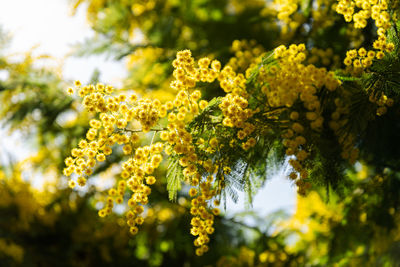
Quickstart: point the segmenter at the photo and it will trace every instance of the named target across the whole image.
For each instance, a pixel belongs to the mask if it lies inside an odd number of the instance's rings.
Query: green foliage
[[[179,162],[177,158],[170,157],[168,160],[169,161],[167,174],[166,175],[167,187],[169,199],[171,201],[176,201],[177,197],[177,193],[181,188],[181,183],[183,180],[182,168],[179,164]]]

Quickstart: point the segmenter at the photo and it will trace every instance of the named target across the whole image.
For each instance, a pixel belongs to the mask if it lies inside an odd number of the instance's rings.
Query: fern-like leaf
[[[183,178],[183,174],[177,158],[170,157],[169,160],[168,171],[166,176],[167,182],[167,188],[170,202],[171,201],[176,201],[177,195],[177,191],[181,189],[181,182]]]

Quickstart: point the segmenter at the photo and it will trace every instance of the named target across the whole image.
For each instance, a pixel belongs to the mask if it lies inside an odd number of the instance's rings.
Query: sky
[[[48,54],[58,59],[62,59],[72,51],[72,46],[84,40],[85,38],[92,37],[94,33],[86,22],[85,10],[81,7],[75,16],[71,16],[71,10],[67,0],[0,0],[0,25],[8,32],[12,34],[12,42],[9,48],[9,52],[24,52],[38,45],[35,51],[38,54]],[[123,62],[115,62],[107,60],[103,57],[96,56],[87,58],[68,58],[64,63],[63,74],[66,79],[88,81],[91,75],[96,68],[100,70],[102,74],[101,78],[117,85],[126,72]]]
[[[0,24],[4,30],[12,34],[12,41],[7,53],[21,53],[36,46],[36,54],[47,54],[63,61],[63,75],[66,80],[80,80],[84,83],[88,81],[96,68],[100,70],[102,80],[117,87],[126,73],[124,62],[115,62],[100,56],[84,57],[86,58],[67,57],[71,52],[74,45],[95,34],[86,21],[85,10],[81,7],[75,16],[71,16],[71,11],[67,0],[0,0]],[[261,217],[281,209],[293,214],[296,204],[296,197],[295,188],[281,172],[265,183],[264,187],[259,191],[253,200],[252,210],[256,211]],[[18,133],[7,137],[5,129],[0,129],[0,150],[14,151],[13,155],[17,160],[26,157],[29,152],[22,148],[23,144]],[[240,193],[240,201],[235,205],[231,200],[227,206],[228,214],[249,211],[244,202],[244,196]],[[0,161],[8,156],[0,152]],[[0,72],[0,79],[4,78]]]

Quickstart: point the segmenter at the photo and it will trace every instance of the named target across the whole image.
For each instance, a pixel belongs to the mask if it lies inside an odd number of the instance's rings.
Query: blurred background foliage
[[[122,157],[122,152],[116,153],[96,170],[96,178],[82,190],[74,191],[67,189],[66,180],[61,175],[66,155],[87,132],[89,117],[75,99],[65,97],[65,90],[72,82],[63,80],[60,69],[44,67],[48,61],[55,60],[45,55],[37,57],[30,50],[16,58],[3,52],[9,38],[5,31],[0,32],[0,69],[7,72],[7,79],[0,81],[0,109],[1,125],[11,133],[18,132],[31,153],[22,163],[11,159],[0,164],[0,264],[4,266],[286,266],[400,266],[400,243],[399,190],[400,186],[398,122],[399,110],[395,109],[386,116],[371,121],[366,140],[363,160],[348,168],[346,175],[348,181],[340,194],[324,187],[317,188],[305,197],[298,196],[296,212],[291,216],[280,212],[263,219],[251,212],[232,218],[222,216],[217,219],[215,233],[210,244],[211,250],[203,257],[195,256],[190,230],[189,205],[184,193],[179,193],[177,202],[169,202],[165,182],[154,186],[147,218],[139,234],[132,239],[123,220],[117,214],[105,219],[98,218],[96,203],[103,197],[99,192],[107,190],[107,183],[120,173],[116,166]],[[358,32],[331,10],[334,1],[302,1],[295,19],[289,24],[277,20],[277,13],[270,1],[208,0],[150,0],[146,1],[120,0],[70,0],[71,9],[86,8],[88,21],[97,35],[75,46],[75,56],[82,57],[95,54],[104,54],[116,60],[124,60],[129,71],[121,90],[134,90],[143,96],[155,97],[163,101],[172,99],[175,93],[169,86],[173,69],[171,64],[177,50],[190,49],[196,57],[206,56],[219,59],[224,65],[233,57],[242,58],[243,62],[235,62],[238,68],[250,65],[244,59],[247,53],[259,54],[272,49],[281,44],[304,42],[312,49],[310,63],[335,69],[340,66],[346,51],[361,44],[370,45],[374,37],[374,29],[368,28]],[[208,87],[202,93],[208,99],[224,94],[221,89]],[[157,170],[159,178],[165,176],[166,165]],[[101,74],[94,73],[91,83],[101,81]],[[257,223],[247,225],[248,217]],[[33,186],[39,180],[41,186]]]

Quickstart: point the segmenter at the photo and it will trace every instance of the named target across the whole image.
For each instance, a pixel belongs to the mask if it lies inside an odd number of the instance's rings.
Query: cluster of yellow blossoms
[[[224,176],[230,172],[230,168],[216,156],[224,146],[219,136],[214,137],[191,133],[187,126],[200,112],[208,107],[208,102],[201,99],[201,92],[195,89],[198,82],[217,83],[226,94],[220,101],[218,106],[222,113],[222,119],[216,123],[229,128],[234,134],[228,144],[232,147],[238,143],[243,150],[248,150],[257,144],[257,125],[252,119],[256,116],[270,119],[279,117],[283,141],[289,161],[294,171],[288,176],[297,183],[300,194],[304,194],[311,185],[307,182],[308,174],[305,162],[312,152],[306,138],[320,132],[324,122],[320,100],[318,96],[321,92],[329,94],[340,86],[340,81],[330,72],[323,68],[319,68],[309,63],[321,61],[323,65],[329,65],[337,61],[332,51],[315,50],[307,64],[305,44],[280,46],[272,54],[273,60],[266,64],[262,63],[264,51],[253,42],[234,41],[233,46],[234,58],[223,69],[219,60],[211,60],[206,57],[195,62],[189,50],[179,51],[173,63],[173,80],[169,86],[177,91],[174,100],[163,103],[157,99],[139,99],[135,93],[113,95],[114,88],[102,84],[83,86],[77,81],[74,88],[68,88],[69,95],[77,90],[87,110],[96,114],[97,118],[90,121],[90,127],[85,136],[71,152],[71,157],[66,158],[64,173],[68,177],[75,173],[77,178],[69,180],[69,187],[84,186],[97,162],[106,161],[106,156],[111,155],[115,144],[121,145],[123,154],[129,158],[122,163],[121,177],[114,188],[109,189],[107,199],[99,214],[102,218],[111,213],[115,203],[121,205],[128,194],[126,220],[132,234],[137,234],[139,225],[144,223],[145,205],[148,203],[152,185],[157,181],[153,174],[163,160],[163,153],[175,158],[186,182],[190,185],[189,196],[193,198],[191,202],[192,225],[191,232],[195,237],[196,255],[201,255],[208,250],[209,235],[213,233],[214,216],[219,214],[221,210],[212,207],[219,205],[218,196],[225,185]],[[332,114],[329,126],[336,133],[343,148],[342,156],[352,162],[357,158],[358,150],[354,148],[352,135],[342,139],[339,133],[346,121],[342,115],[347,114],[348,108],[339,100],[335,100],[336,110]],[[345,62],[358,67],[358,61],[362,67],[371,65],[373,58],[382,58],[383,52],[367,51],[363,49],[348,51]],[[140,147],[138,143],[140,138],[138,133],[154,132],[151,144]],[[253,71],[257,72],[255,87],[260,89],[260,99],[246,88],[249,80],[253,78]],[[391,105],[391,100],[383,97],[373,100],[379,107],[378,115],[384,113],[387,106]],[[256,99],[264,101],[257,104],[257,108],[251,109],[249,104]],[[385,52],[391,50],[391,45],[387,43]],[[154,142],[159,137],[162,142]],[[247,47],[252,51],[243,51]]]
[[[288,48],[282,45],[275,49],[274,56],[278,61],[280,67],[274,66],[270,66],[266,76],[260,78],[262,82],[268,83],[261,89],[267,97],[268,105],[273,108],[280,107],[292,107],[295,101],[300,97],[300,100],[304,102],[304,107],[311,111],[319,112],[320,104],[316,94],[318,89],[320,89],[324,86],[330,91],[334,91],[340,84],[332,72],[328,72],[325,68],[318,68],[311,64],[306,66],[302,64],[306,57],[304,43],[297,45],[292,45]],[[314,128],[318,128],[321,123],[314,123]],[[315,121],[318,117],[313,116]]]
[[[353,65],[356,70],[366,68],[370,67],[374,58],[381,59],[384,57],[384,52],[392,52],[395,44],[388,42],[386,35],[387,31],[391,26],[390,15],[388,11],[388,4],[387,0],[355,0],[357,1],[349,0],[340,0],[335,10],[340,14],[342,14],[347,22],[354,21],[354,28],[365,28],[367,25],[367,20],[371,18],[376,23],[378,39],[374,41],[373,46],[374,49],[378,50],[376,53],[372,50],[368,51],[364,48],[360,48],[359,50],[349,50],[344,61],[345,65],[349,66]]]
[[[191,221],[191,234],[194,236],[199,236],[195,239],[194,244],[197,248],[195,253],[199,256],[203,254],[209,250],[207,244],[210,240],[208,235],[212,234],[214,231],[213,225],[214,221],[214,215],[219,215],[220,211],[218,208],[213,208],[211,214],[207,209],[207,202],[215,196],[215,189],[212,189],[213,175],[208,175],[207,180],[200,183],[200,193],[194,188],[189,189],[189,195],[193,198],[191,202],[192,206],[190,212],[193,217]],[[214,204],[219,204],[218,202],[214,202]]]
[[[334,67],[339,67],[341,61],[339,56],[334,54],[333,49],[330,48],[326,49],[322,49],[314,47],[313,47],[310,52],[310,56],[308,56],[307,61],[308,64],[314,64],[312,65],[320,64],[326,67],[331,67],[336,68]]]
[[[106,161],[106,156],[110,155],[114,144],[122,145],[122,152],[130,158],[122,163],[121,179],[117,184],[117,188],[110,188],[104,207],[99,211],[99,215],[103,217],[111,213],[115,203],[122,204],[127,191],[131,193],[127,203],[130,209],[126,211],[126,219],[132,234],[137,234],[138,226],[144,222],[142,214],[145,210],[144,205],[148,203],[148,197],[151,192],[150,186],[156,182],[156,178],[152,174],[162,161],[162,152],[179,156],[179,164],[183,169],[184,179],[199,190],[192,188],[189,194],[193,197],[191,213],[193,216],[191,233],[197,237],[194,243],[197,247],[196,254],[201,255],[208,250],[209,235],[214,231],[213,226],[214,216],[219,214],[219,208],[214,208],[209,211],[209,203],[216,194],[215,186],[221,186],[220,182],[214,184],[213,176],[217,169],[211,160],[200,160],[196,152],[192,135],[186,130],[186,125],[200,110],[207,107],[208,102],[201,99],[201,94],[199,90],[192,90],[198,81],[211,82],[218,78],[222,81],[228,82],[227,77],[223,74],[219,78],[221,66],[220,61],[203,58],[198,61],[196,66],[189,50],[179,52],[173,63],[175,79],[170,86],[178,91],[174,100],[163,104],[158,100],[140,99],[134,94],[130,95],[120,94],[112,97],[113,88],[102,84],[82,86],[79,81],[75,83],[76,89],[83,100],[83,104],[88,111],[97,113],[99,118],[90,120],[90,128],[87,132],[86,138],[80,141],[77,148],[72,149],[71,156],[65,160],[66,166],[63,173],[70,177],[74,172],[79,178],[69,180],[69,185],[73,188],[77,183],[81,186],[86,185],[86,177],[92,174],[96,162]],[[150,131],[154,132],[151,144],[147,146],[138,147],[139,132],[145,133]],[[208,141],[206,152],[210,154],[214,153],[218,146],[218,138],[213,138]],[[163,117],[167,117],[168,123],[164,128],[154,128]],[[210,174],[207,179],[202,179],[202,173],[198,171],[198,166]],[[160,134],[161,142],[153,143],[156,133]],[[75,89],[69,88],[68,93],[72,94]],[[218,205],[218,200],[213,202]]]
[[[391,98],[389,98],[384,94],[379,95],[381,96],[374,95],[376,94],[371,94],[369,98],[370,102],[375,103],[377,106],[376,114],[377,116],[381,116],[385,114],[387,112],[387,108],[393,106],[394,102],[395,101]]]
[[[388,41],[386,35],[388,30],[392,25],[392,23],[388,8],[389,2],[385,0],[338,0],[337,4],[333,1],[329,0],[320,0],[315,3],[313,2],[312,16],[314,24],[329,26],[333,21],[330,15],[331,9],[335,9],[337,13],[343,15],[346,22],[354,22],[354,29],[360,29],[365,28],[369,19],[372,19],[375,23],[377,30],[378,39],[374,41],[373,46],[375,50],[366,51],[363,47],[359,51],[353,50],[349,51],[344,61],[345,65],[353,67],[351,69],[357,73],[371,66],[373,58],[380,59],[384,57],[384,52],[392,52],[394,49],[394,44]],[[304,16],[298,10],[304,9],[298,0],[276,0],[274,3],[278,12],[277,16],[279,20],[283,22],[282,32],[287,32],[287,27],[295,29],[305,22]],[[316,63],[311,60],[311,64]],[[354,43],[358,43],[356,39]]]
[[[274,3],[277,7],[278,14],[277,17],[280,20],[289,25],[289,28],[297,28],[299,24],[296,20],[295,18],[293,21],[291,17],[294,13],[295,15],[299,15],[301,14],[295,12],[298,10],[299,5],[299,1],[297,0],[275,0]]]
[[[347,66],[352,66],[357,69],[367,68],[371,66],[374,58],[381,59],[384,57],[384,53],[382,51],[378,51],[376,54],[375,51],[371,50],[367,52],[365,48],[361,48],[357,50],[354,49],[352,50],[347,51],[345,61],[344,59],[344,64]]]
[[[281,246],[277,244],[275,240],[268,240],[268,249],[260,253],[255,250],[249,248],[244,246],[240,248],[239,254],[235,257],[229,256],[222,256],[217,262],[215,266],[217,267],[234,266],[253,266],[257,267],[266,266],[285,266],[285,264],[289,266],[297,266],[294,264],[287,264],[288,258],[296,256]],[[301,256],[296,258],[298,265],[304,262],[304,258]]]
[[[221,100],[219,107],[223,114],[223,119],[222,123],[224,126],[238,129],[236,136],[237,139],[231,139],[231,147],[236,141],[240,142],[241,146],[245,151],[256,145],[256,139],[250,136],[256,129],[255,125],[247,121],[255,114],[261,110],[253,110],[248,107],[248,100],[251,96],[247,91],[246,87],[247,79],[251,74],[253,68],[257,67],[260,62],[262,57],[265,53],[264,49],[253,40],[249,41],[243,40],[242,41],[236,40],[232,44],[231,50],[235,53],[235,56],[231,58],[227,64],[220,73],[218,77],[221,89],[223,89],[226,94]]]
[[[319,29],[331,26],[335,21],[334,12],[335,0],[318,0],[305,2],[297,0],[273,0],[272,10],[269,9],[270,4],[267,2],[265,10],[261,13],[268,14],[272,14],[277,17],[279,21],[278,24],[281,28],[281,37],[285,39],[290,39],[298,30],[305,31],[313,30],[308,28],[300,28],[306,23],[310,23],[311,20],[314,28]]]
[[[120,205],[123,201],[122,197],[123,197],[126,186],[132,193],[130,198],[128,201],[128,205],[131,209],[126,213],[127,223],[130,227],[130,233],[135,234],[139,231],[136,225],[140,225],[145,221],[141,215],[144,210],[143,204],[145,206],[148,202],[148,197],[151,192],[149,185],[153,185],[156,181],[155,177],[151,175],[161,162],[162,160],[161,152],[163,151],[163,147],[162,143],[157,143],[149,146],[140,147],[136,149],[134,157],[126,161],[122,165],[123,171],[121,175],[123,179],[129,179],[125,182],[124,180],[119,181],[117,190],[110,189],[109,193],[110,197],[116,194],[120,197],[117,197],[116,202]]]
[[[148,1],[139,1],[132,4],[131,9],[134,16],[139,16],[143,14],[145,12],[153,10],[156,5],[156,1],[152,0]]]
[[[2,238],[0,238],[0,254],[2,257],[7,256],[11,257],[12,258],[17,262],[20,264],[22,264],[24,257],[24,251],[23,247],[11,241],[7,241],[6,239]]]
[[[183,170],[183,174],[185,178],[194,187],[189,190],[189,195],[194,198],[191,203],[192,207],[190,211],[193,217],[191,221],[191,235],[198,236],[193,243],[197,247],[196,254],[200,256],[209,250],[207,244],[210,240],[208,235],[212,234],[214,231],[213,225],[214,221],[214,216],[220,213],[219,208],[213,208],[211,213],[208,209],[208,203],[216,194],[213,176],[216,168],[211,160],[200,160],[193,143],[193,137],[185,128],[185,124],[178,118],[182,112],[181,107],[177,113],[169,113],[168,118],[169,122],[167,127],[170,131],[165,131],[161,133],[161,139],[166,140],[180,158],[179,163]],[[212,83],[220,75],[221,63],[216,60],[211,61],[207,58],[203,58],[198,61],[198,68],[195,67],[194,61],[189,50],[178,52],[177,58],[173,63],[174,69],[174,76],[176,80],[172,82],[171,86],[179,90],[175,101],[191,104],[185,108],[198,112],[197,103],[201,96],[200,91],[195,91],[189,95],[188,90],[196,85],[199,81]],[[216,151],[218,144],[217,138],[211,138],[208,142],[207,149],[202,149],[210,154]],[[199,172],[198,167],[204,168],[209,174],[206,179],[202,179],[204,173]],[[205,100],[200,100],[198,106],[202,109],[206,108],[208,104]],[[200,138],[199,143],[204,146],[206,142]],[[199,189],[194,188],[198,185]],[[213,203],[218,205],[218,202]]]
[[[256,61],[258,61],[259,57],[265,53],[264,49],[261,45],[257,45],[257,42],[254,40],[246,41],[248,40],[236,40],[232,42],[231,50],[235,56],[230,59],[227,65],[231,66],[234,71],[239,72],[246,70],[250,65],[260,63]]]
[[[339,143],[341,147],[341,157],[346,160],[348,160],[353,165],[357,159],[359,154],[359,150],[354,146],[355,136],[351,133],[347,133],[346,129],[345,129],[348,123],[348,115],[350,111],[348,104],[349,103],[345,97],[340,98],[334,98],[335,109],[332,113],[330,119],[328,123],[329,126],[337,137]]]
[[[235,54],[223,68],[219,61],[205,57],[196,62],[189,50],[179,51],[173,63],[173,81],[168,85],[177,92],[172,101],[162,102],[157,99],[138,98],[137,94],[114,94],[114,87],[101,84],[83,86],[77,81],[74,88],[67,88],[70,95],[76,90],[83,99],[83,105],[90,112],[95,113],[96,118],[91,120],[85,139],[80,140],[76,148],[72,149],[71,156],[65,159],[64,175],[73,177],[69,182],[69,187],[86,186],[88,176],[92,175],[97,162],[104,162],[113,151],[116,144],[122,146],[122,152],[126,157],[122,163],[120,176],[115,186],[109,189],[104,206],[98,211],[101,217],[111,214],[115,204],[128,203],[125,215],[131,234],[136,234],[143,223],[152,186],[157,180],[154,173],[161,163],[165,154],[176,160],[175,162],[189,188],[188,194],[191,198],[191,234],[195,237],[196,255],[202,255],[209,250],[210,235],[214,232],[214,218],[220,214],[218,197],[225,186],[224,177],[231,171],[221,151],[228,146],[242,154],[258,144],[270,120],[274,122],[293,171],[288,175],[298,186],[298,193],[304,195],[311,186],[309,179],[310,158],[314,157],[313,140],[319,138],[325,123],[335,134],[341,147],[341,157],[355,164],[359,152],[355,145],[356,136],[346,131],[350,109],[345,94],[335,98],[332,104],[334,111],[327,118],[321,115],[327,113],[321,98],[337,95],[341,84],[332,71],[317,66],[339,66],[340,57],[334,54],[333,49],[312,49],[309,58],[304,44],[277,47],[270,56],[272,60],[265,60],[265,50],[254,41],[235,40],[230,51]],[[283,35],[291,29],[297,40],[313,34],[313,30],[331,25],[334,21],[328,14],[335,11],[343,15],[346,22],[354,22],[354,29],[366,28],[369,18],[375,22],[378,37],[373,44],[374,51],[363,48],[348,50],[344,63],[348,70],[360,73],[372,65],[374,60],[384,58],[385,54],[394,51],[395,45],[387,40],[387,33],[393,22],[388,10],[388,0],[337,0],[319,0],[307,2],[296,0],[273,0]],[[209,103],[201,98],[201,92],[195,88],[198,82],[207,83],[217,83],[226,94],[218,100],[219,114],[207,129],[223,128],[228,136],[212,136],[208,133],[192,131],[188,126],[201,112],[209,107]],[[371,94],[370,101],[377,105],[377,115],[383,115],[394,101],[383,94]],[[151,12],[156,6],[156,1],[140,1],[130,7],[135,17]],[[131,58],[132,62],[146,54],[155,62],[165,51],[158,48],[147,48]],[[154,71],[142,81],[146,88],[158,74],[164,73],[161,65],[151,64]],[[140,133],[154,133],[149,145],[139,146]],[[261,263],[272,262],[276,259],[273,253],[262,252],[259,259]],[[277,253],[282,261],[288,256],[284,253]],[[359,47],[361,43],[352,42],[352,47]]]
[[[306,66],[301,63],[306,60],[305,47],[304,43],[298,45],[292,45],[288,48],[282,45],[275,49],[274,54],[275,59],[278,61],[278,65],[268,66],[258,78],[258,82],[263,85],[261,89],[266,96],[268,109],[287,109],[292,110],[289,114],[289,121],[288,128],[282,133],[283,141],[283,145],[287,148],[285,153],[289,156],[295,156],[289,161],[295,172],[290,173],[290,178],[294,180],[299,187],[299,192],[304,194],[310,184],[303,181],[308,177],[308,173],[302,162],[309,156],[304,135],[308,131],[312,130],[317,132],[322,129],[324,119],[321,114],[321,102],[316,94],[325,88],[329,91],[334,91],[340,84],[332,72],[328,72],[325,68],[318,68],[311,64]],[[292,107],[299,98],[307,112],[298,112]],[[300,179],[297,178],[300,173]]]
[[[238,140],[243,140],[255,131],[255,126],[247,121],[256,112],[248,107],[248,94],[246,90],[246,80],[243,74],[236,74],[230,66],[226,66],[221,72],[219,77],[221,88],[227,93],[225,97],[223,97],[219,106],[223,113],[224,118],[222,122],[224,126],[233,127],[240,129],[237,133]],[[257,141],[253,138],[248,138],[248,140],[242,143],[242,149],[247,150],[255,145]]]
[[[346,22],[351,22],[353,19],[355,28],[365,28],[367,25],[367,21],[370,17],[374,20],[378,30],[381,29],[384,31],[383,36],[385,32],[390,26],[390,16],[388,12],[388,4],[387,0],[355,0],[357,1],[349,0],[339,0],[336,10],[338,13],[343,15]]]

